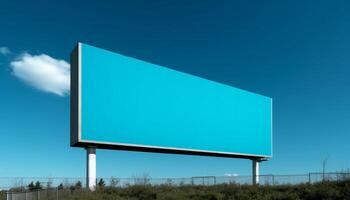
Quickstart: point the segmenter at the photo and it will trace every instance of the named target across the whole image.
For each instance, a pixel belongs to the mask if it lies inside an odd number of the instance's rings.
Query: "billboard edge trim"
[[[78,111],[78,140],[70,146],[77,147],[88,143],[91,145],[85,145],[85,147],[91,146],[92,147],[96,146],[97,147],[101,145],[111,146],[115,146],[124,147],[127,151],[127,147],[138,148],[143,148],[149,150],[149,152],[158,152],[158,149],[160,153],[163,149],[165,151],[167,150],[176,152],[180,154],[185,154],[185,152],[193,152],[192,156],[198,153],[199,154],[206,154],[209,156],[217,155],[221,155],[221,157],[244,157],[253,159],[256,158],[272,158],[273,151],[272,142],[273,133],[272,126],[272,98],[256,93],[238,88],[236,89],[242,90],[246,92],[255,94],[256,95],[262,96],[269,99],[271,104],[271,113],[270,111],[271,119],[271,128],[270,132],[271,146],[271,150],[270,155],[248,154],[231,152],[211,151],[192,149],[183,148],[165,147],[148,145],[144,145],[123,143],[105,142],[101,141],[85,140],[82,139],[82,108],[81,110],[82,104],[82,43],[78,41],[77,48],[78,57],[77,55],[78,65],[75,67],[78,67]],[[234,87],[229,85],[217,82],[190,74],[189,75],[220,84],[225,86]],[[112,51],[104,50],[113,53]],[[174,69],[168,68],[166,68],[172,70]],[[135,59],[137,58],[129,57]],[[173,70],[179,72],[181,71]],[[185,74],[187,73],[181,72]]]

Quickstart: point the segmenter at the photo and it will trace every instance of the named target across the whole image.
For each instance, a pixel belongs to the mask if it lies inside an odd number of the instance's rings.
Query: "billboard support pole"
[[[86,147],[87,157],[87,165],[86,169],[87,169],[86,183],[87,188],[91,191],[94,191],[96,188],[96,148],[94,147],[88,147],[87,149]]]
[[[264,161],[268,161],[267,160],[266,158],[259,158],[257,159],[252,159],[252,181],[253,185],[255,185],[259,184],[260,171],[259,167],[259,163]]]
[[[255,185],[259,184],[259,159],[255,159],[253,160],[252,161],[252,181],[253,185]]]

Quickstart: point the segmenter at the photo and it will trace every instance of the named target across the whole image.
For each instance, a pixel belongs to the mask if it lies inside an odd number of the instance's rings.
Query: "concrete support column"
[[[87,155],[87,174],[86,178],[87,187],[90,191],[94,191],[96,188],[96,148],[92,147],[88,147],[87,149],[86,147]]]
[[[259,169],[259,164],[260,160],[256,159],[257,160],[252,160],[252,181],[253,185],[255,185],[259,184],[259,174],[260,176]]]

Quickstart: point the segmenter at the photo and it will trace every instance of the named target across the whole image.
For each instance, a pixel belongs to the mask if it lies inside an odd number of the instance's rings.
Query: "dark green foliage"
[[[30,190],[33,190],[35,187],[33,180],[32,183],[31,181],[28,185],[28,189]]]
[[[157,186],[145,185],[137,185],[120,188],[121,187],[100,187],[94,192],[84,192],[72,196],[68,199],[81,200],[85,199],[90,200],[97,200],[101,199],[110,200],[160,200],[180,200],[184,199],[201,200],[297,200],[301,199],[310,200],[336,200],[341,199],[350,200],[350,181],[342,181],[340,182],[325,182],[313,184],[284,185],[272,186],[256,186],[232,184],[225,184],[210,186],[202,186],[190,185],[174,186],[170,184],[166,184]]]
[[[167,183],[162,185],[154,186],[149,184],[145,185],[136,185],[123,187],[105,186],[104,181],[100,179],[96,192],[90,192],[82,187],[81,182],[77,182],[73,187],[75,189],[63,187],[62,183],[59,190],[51,190],[52,194],[47,196],[54,197],[59,194],[59,200],[147,200],[206,200],[344,200],[350,200],[350,180],[345,181],[323,182],[312,184],[284,185],[276,185],[256,186],[233,184],[223,184],[210,186],[188,185],[183,185],[177,186]],[[41,187],[39,183],[32,182],[27,187],[33,191],[37,187]],[[5,199],[5,193],[0,193],[0,200]]]
[[[82,187],[82,183],[83,182],[80,181],[76,182],[75,187],[75,189],[81,189]]]
[[[38,181],[35,183],[35,189],[42,189],[41,183]]]
[[[63,183],[60,183],[57,188],[59,190],[65,189],[64,188]]]
[[[32,191],[33,190],[37,190],[42,189],[41,183],[38,181],[34,183],[33,181],[29,184],[28,185],[28,189]]]
[[[72,191],[77,190],[81,190],[82,189],[82,185],[81,181],[76,182],[74,185],[72,185],[68,188]],[[58,187],[58,189],[62,189],[63,187],[63,186],[61,183]]]
[[[101,188],[105,187],[105,183],[103,179],[102,178],[100,179],[99,180],[97,184],[98,187]]]

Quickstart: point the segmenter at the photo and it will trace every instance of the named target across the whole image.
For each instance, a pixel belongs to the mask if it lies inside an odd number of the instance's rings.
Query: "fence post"
[[[10,197],[10,192],[7,191],[6,194],[6,199],[8,200],[12,199]]]

